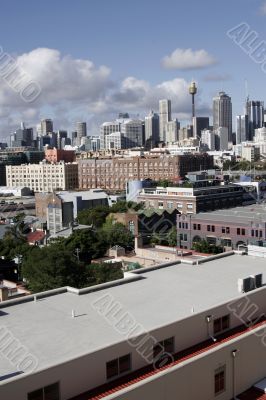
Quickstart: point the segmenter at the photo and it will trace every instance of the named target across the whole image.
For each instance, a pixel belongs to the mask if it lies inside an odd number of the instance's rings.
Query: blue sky
[[[119,0],[68,0],[54,1],[11,0],[1,3],[2,17],[0,27],[1,46],[29,75],[40,84],[41,93],[38,99],[28,105],[0,78],[0,133],[3,138],[23,120],[30,125],[35,125],[42,116],[55,118],[56,127],[71,130],[75,121],[81,119],[88,122],[91,133],[97,133],[98,123],[113,117],[120,111],[126,111],[143,116],[152,108],[156,110],[158,99],[166,96],[172,99],[173,112],[185,123],[189,117],[190,107],[189,97],[186,92],[186,85],[192,78],[197,81],[199,88],[197,99],[198,115],[207,115],[210,111],[213,95],[220,90],[224,90],[233,97],[234,114],[242,112],[245,94],[245,78],[248,82],[249,92],[252,99],[265,100],[265,72],[249,56],[225,34],[228,30],[243,22],[256,31],[260,40],[266,40],[266,5],[264,0],[188,0],[184,1],[168,0],[159,3],[148,0],[123,1]],[[191,49],[193,57],[200,50],[205,52],[198,55],[201,68],[189,66],[189,62],[182,67],[182,60],[188,56],[187,49]],[[177,48],[179,52],[170,60],[170,67],[175,66],[178,57],[177,68],[170,68],[163,59],[170,56]]]

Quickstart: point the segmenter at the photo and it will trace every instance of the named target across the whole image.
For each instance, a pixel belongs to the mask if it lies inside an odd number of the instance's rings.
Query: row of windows
[[[132,368],[132,359],[131,353],[130,353],[106,362],[106,379],[109,380],[116,378],[129,372]],[[60,389],[59,382],[50,385],[28,393],[28,400],[60,400]],[[158,342],[153,348],[153,356],[154,360],[158,359],[166,353],[170,354],[174,354],[175,348],[174,337],[170,337]],[[215,369],[214,378],[214,390],[215,396],[225,390],[225,366],[223,366],[216,370]],[[214,336],[229,329],[230,325],[230,315],[225,315],[213,320],[213,330]]]

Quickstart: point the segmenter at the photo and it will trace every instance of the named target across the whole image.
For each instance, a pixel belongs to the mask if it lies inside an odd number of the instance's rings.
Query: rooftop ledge
[[[91,293],[113,287],[129,283],[143,279],[145,279],[144,274],[155,270],[164,268],[175,265],[182,264],[187,264],[196,265],[205,263],[213,260],[230,256],[235,254],[239,254],[243,255],[244,253],[237,251],[231,251],[209,256],[199,260],[192,260],[182,259],[176,260],[169,262],[142,268],[138,270],[132,271],[125,274],[124,278],[92,286],[87,287],[80,289],[68,286],[63,287],[30,295],[25,296],[17,299],[9,300],[4,301],[0,303],[0,309],[19,304],[25,303],[52,296],[69,292],[73,294],[80,295]]]

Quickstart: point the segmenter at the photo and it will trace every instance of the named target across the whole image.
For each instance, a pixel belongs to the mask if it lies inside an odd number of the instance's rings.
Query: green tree
[[[29,252],[28,252],[22,263],[22,275],[26,280],[28,288],[33,292],[40,292],[68,285],[76,287],[82,287],[86,279],[85,269],[84,269],[83,265],[79,264],[71,252],[56,245],[51,245],[43,248],[35,247]]]
[[[111,219],[110,218],[103,226],[100,233],[104,239],[107,244],[111,247],[111,246],[118,245],[122,247],[126,247],[133,246],[134,242],[134,240],[133,236],[130,232],[124,225],[120,223],[116,223]]]
[[[208,241],[204,240],[199,240],[201,241],[194,242],[192,248],[194,250],[201,253],[210,254],[216,254],[221,253],[223,252],[223,248],[220,246],[210,244]]]
[[[174,247],[172,246],[177,246],[177,230],[175,226],[173,226],[168,233],[166,237],[166,240],[168,245]]]
[[[98,206],[92,209],[85,209],[79,212],[78,213],[78,218],[77,218],[80,224],[88,225],[92,225],[97,228],[102,226],[104,223],[108,214],[110,213],[110,209],[109,206]]]
[[[117,263],[102,263],[98,264],[94,263],[87,266],[86,265],[85,272],[85,281],[88,287],[89,286],[99,284],[112,281],[123,278],[123,272],[121,268],[121,265]]]
[[[80,230],[75,230],[71,236],[64,240],[63,244],[67,250],[71,251],[73,254],[78,252],[80,261],[91,262],[92,259],[104,256],[108,247],[108,243],[105,238],[100,232],[93,229],[84,229]]]

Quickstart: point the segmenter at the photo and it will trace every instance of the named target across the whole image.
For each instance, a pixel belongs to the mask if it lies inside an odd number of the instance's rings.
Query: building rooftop
[[[101,189],[90,189],[92,190],[82,191],[65,191],[57,192],[56,194],[65,202],[69,202],[74,201],[77,197],[81,197],[83,201],[84,200],[104,199],[107,199],[108,197],[107,193]]]
[[[229,209],[224,209],[208,212],[202,212],[191,216],[192,219],[197,219],[209,221],[216,221],[236,223],[247,223],[256,221],[259,222],[266,222],[266,209],[265,204],[252,204],[252,205],[236,207]]]
[[[48,296],[43,295],[36,302],[27,297],[27,302],[20,300],[12,304],[7,302],[0,305],[0,320],[4,327],[39,360],[37,370],[50,367],[68,360],[79,357],[123,341],[124,339],[93,307],[93,303],[106,294],[113,296],[114,300],[121,304],[122,309],[130,313],[143,327],[143,331],[149,331],[192,316],[197,313],[242,296],[238,291],[238,279],[260,273],[266,274],[266,266],[263,258],[254,258],[250,256],[231,255],[197,265],[178,263],[151,271],[139,270],[139,274],[130,274],[131,278],[109,284],[107,289],[101,287],[83,290],[81,295],[77,295],[77,290],[68,288],[57,290]],[[0,353],[0,380],[16,372],[16,368]],[[74,309],[76,317],[71,316]]]

